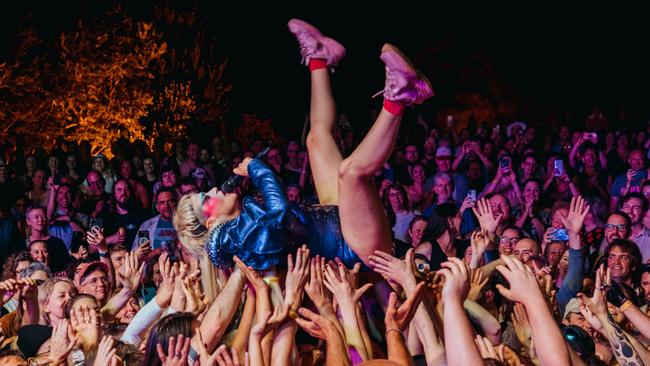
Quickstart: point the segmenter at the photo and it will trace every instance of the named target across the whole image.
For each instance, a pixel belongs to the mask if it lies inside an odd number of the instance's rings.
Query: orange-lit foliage
[[[273,128],[270,119],[262,119],[255,114],[244,114],[241,126],[236,129],[235,134],[236,141],[240,142],[244,146],[250,146],[254,140],[254,139],[259,138],[265,141],[271,140],[278,144],[282,142],[282,138]]]
[[[208,46],[196,18],[196,8],[183,14],[165,6],[156,6],[149,21],[134,20],[120,5],[99,17],[88,20],[79,20],[75,31],[61,34],[57,44],[45,45],[43,53],[34,55],[33,50],[42,43],[35,30],[21,33],[14,59],[0,65],[0,138],[6,139],[10,136],[22,136],[35,146],[51,148],[57,136],[78,143],[85,141],[90,143],[92,154],[103,153],[111,157],[111,146],[119,137],[131,141],[142,139],[153,149],[161,149],[175,139],[184,137],[193,123],[217,123],[228,109],[228,94],[231,86],[223,79],[226,62],[217,59],[214,47]]]

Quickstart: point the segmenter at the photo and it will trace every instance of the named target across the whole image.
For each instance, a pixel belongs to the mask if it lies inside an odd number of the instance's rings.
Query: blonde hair
[[[46,312],[45,304],[49,299],[54,289],[55,285],[61,282],[67,283],[72,287],[73,291],[73,298],[77,293],[77,289],[74,284],[70,279],[62,277],[55,277],[53,278],[49,278],[38,287],[38,298],[39,306],[41,309],[40,315],[41,317],[41,324],[47,325],[51,325],[49,317],[49,313]]]
[[[197,214],[194,209],[194,200],[199,199],[200,194],[190,194],[182,197],[178,204],[174,215],[173,222],[180,243],[188,254],[198,259],[201,276],[202,285],[206,298],[213,301],[221,290],[225,282],[224,273],[214,266],[210,260],[206,252],[205,247],[210,231],[206,226],[201,223]]]

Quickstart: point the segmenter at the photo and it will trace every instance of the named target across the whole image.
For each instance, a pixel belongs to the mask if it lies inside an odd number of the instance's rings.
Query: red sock
[[[327,69],[327,63],[325,59],[319,59],[311,58],[309,61],[309,70],[312,71],[320,69]]]
[[[385,109],[392,114],[398,116],[403,114],[405,108],[405,104],[404,103],[396,102],[388,100],[385,99],[383,103],[383,108]]]

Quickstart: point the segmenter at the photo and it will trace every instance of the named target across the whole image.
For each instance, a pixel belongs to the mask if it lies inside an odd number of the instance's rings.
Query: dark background
[[[436,81],[447,70],[455,71],[454,63],[464,63],[475,54],[492,61],[495,76],[512,87],[521,98],[540,107],[572,112],[576,121],[582,122],[594,104],[601,104],[611,118],[622,104],[636,112],[637,121],[648,120],[647,109],[650,56],[647,49],[650,32],[639,8],[594,8],[568,9],[563,6],[540,8],[519,6],[487,7],[467,4],[461,7],[441,6],[433,2],[425,4],[432,12],[402,1],[383,5],[368,5],[368,11],[349,13],[350,4],[318,3],[320,10],[280,9],[248,4],[246,10],[223,8],[221,2],[206,1],[172,2],[174,7],[197,6],[199,16],[208,34],[216,37],[217,47],[223,55],[229,57],[228,76],[234,86],[231,96],[231,119],[249,111],[271,119],[287,131],[299,131],[308,107],[308,72],[301,66],[297,44],[285,26],[290,17],[304,18],[346,46],[348,54],[334,74],[335,91],[340,109],[351,113],[353,122],[365,119],[372,102],[370,96],[383,88],[383,65],[378,57],[383,42],[392,42],[412,57],[418,66],[438,57],[430,51],[434,45],[445,44],[444,64],[450,68],[426,69],[436,91],[436,100],[429,105],[426,113],[432,113],[452,97],[449,90],[457,90],[447,82],[442,90]],[[43,37],[56,36],[63,30],[73,30],[78,17],[97,13],[102,6],[80,1],[32,2],[18,4],[0,14],[0,54],[4,60],[10,51],[16,30],[25,14],[32,12],[31,22],[36,25]],[[133,1],[126,5],[129,12],[149,14],[152,2]]]

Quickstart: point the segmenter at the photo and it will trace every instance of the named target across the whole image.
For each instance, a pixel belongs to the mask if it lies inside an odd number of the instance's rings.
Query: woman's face
[[[388,193],[389,201],[394,211],[398,210],[403,208],[404,200],[401,193],[398,189],[391,188]]]
[[[142,162],[141,158],[137,155],[134,155],[131,160],[133,167],[137,170],[141,170],[142,168]]]
[[[426,173],[425,175],[424,167],[420,165],[415,165],[411,171],[411,176],[414,182],[424,182],[426,178]]]
[[[215,197],[207,197],[202,205],[204,217],[216,218],[225,216],[230,217],[238,211],[239,207],[238,195],[235,193],[229,193],[225,194],[220,190]]]
[[[123,323],[130,323],[140,309],[140,306],[136,298],[130,298],[124,307],[120,310],[116,316],[116,319]]]
[[[40,241],[35,243],[30,246],[30,254],[33,260],[40,263],[49,264],[49,254],[47,246],[45,242]]]
[[[605,142],[607,146],[613,146],[615,141],[615,137],[613,133],[612,132],[608,132],[605,136]]]
[[[415,247],[421,243],[422,237],[427,226],[427,221],[423,220],[417,220],[412,226],[409,230],[408,232],[411,239],[411,244],[414,248]]]
[[[94,170],[99,172],[103,172],[105,168],[105,163],[103,158],[97,158],[93,160],[93,168]]]
[[[525,185],[524,190],[524,196],[527,202],[536,202],[539,200],[541,193],[540,187],[538,183],[534,181],[530,181]]]
[[[559,277],[564,278],[566,275],[568,271],[568,266],[569,262],[568,251],[564,251],[564,252],[558,264],[558,273]]]
[[[517,231],[509,228],[504,230],[499,240],[498,251],[499,249],[500,254],[507,255],[511,255],[513,251],[514,244],[520,239],[520,237]]]
[[[145,160],[144,158],[143,165],[144,171],[149,174],[153,174],[154,170],[154,164],[152,159],[150,158],[146,158]]]
[[[30,261],[24,260],[26,261],[21,261],[17,264],[15,272],[15,278],[16,280],[20,279],[22,271],[28,267],[30,263]]]
[[[58,168],[58,161],[57,157],[53,156],[50,156],[48,160],[48,167],[53,170]]]
[[[36,167],[36,161],[34,156],[28,156],[25,160],[25,165],[28,170],[34,170]]]
[[[558,265],[565,251],[565,244],[557,242],[554,242],[548,245],[547,252],[547,259],[551,266],[555,266]]]
[[[176,186],[177,182],[175,173],[172,171],[167,171],[162,174],[162,185],[165,187],[172,187]]]
[[[66,159],[66,165],[68,169],[75,169],[77,165],[76,160],[77,159],[73,156],[68,156]]]
[[[564,228],[564,223],[563,225],[561,217],[566,217],[569,213],[567,208],[559,208],[552,213],[551,218],[551,227],[556,228]]]
[[[596,152],[592,149],[587,149],[584,153],[582,157],[583,162],[586,166],[591,167],[595,166],[596,162]]]
[[[50,316],[54,316],[57,318],[61,319],[65,318],[65,314],[64,310],[66,305],[72,297],[75,291],[74,285],[64,281],[60,281],[55,284],[51,294],[47,299],[45,305],[45,312],[50,314]]]
[[[32,178],[33,185],[36,186],[40,187],[44,187],[45,181],[45,172],[41,170],[37,170],[34,174]]]

